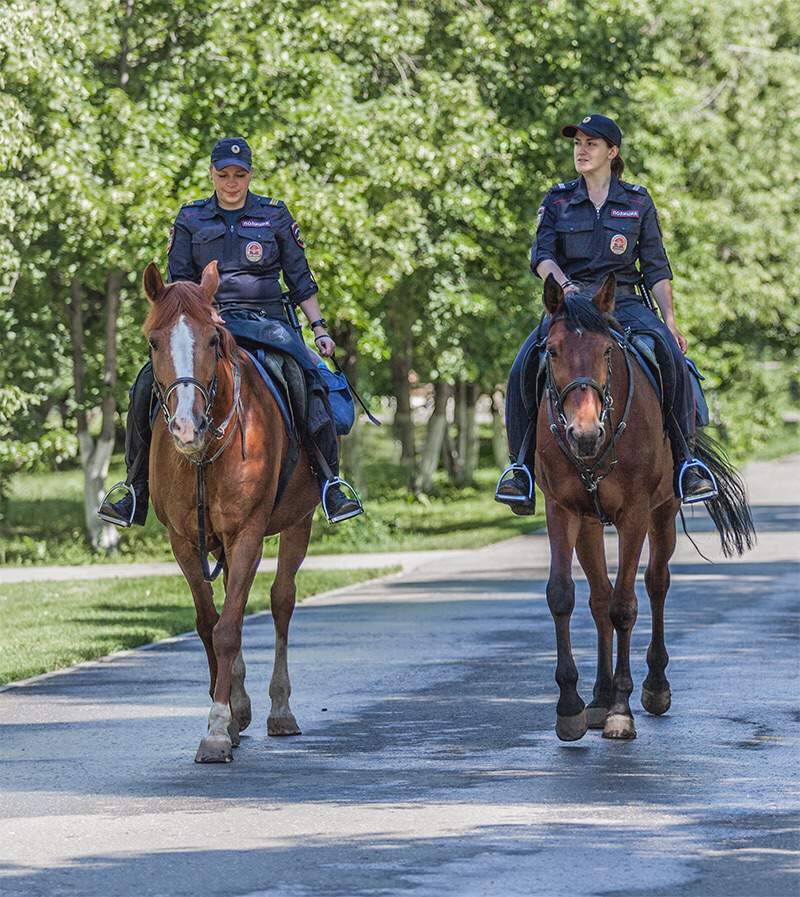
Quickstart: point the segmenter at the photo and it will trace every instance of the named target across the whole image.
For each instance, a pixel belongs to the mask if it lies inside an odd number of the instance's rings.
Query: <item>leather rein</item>
[[[614,341],[622,351],[626,366],[628,385],[626,400],[621,419],[614,429],[603,450],[589,466],[571,450],[565,435],[568,424],[563,405],[564,400],[575,389],[585,390],[589,388],[596,392],[601,402],[600,424],[605,428],[606,421],[613,423],[610,418],[614,402],[611,388],[612,380],[612,364],[610,346],[607,356],[607,375],[605,384],[601,385],[596,379],[584,376],[575,378],[559,391],[553,376],[550,354],[546,353],[546,379],[545,383],[549,428],[562,452],[576,469],[585,488],[594,500],[596,514],[605,526],[612,523],[603,510],[599,497],[599,483],[611,473],[618,462],[616,446],[626,428],[634,393],[634,380],[627,339],[614,337]]]
[[[193,377],[179,377],[164,389],[154,376],[154,389],[166,421],[168,432],[176,414],[171,414],[167,404],[173,392],[181,385],[189,385],[200,392],[205,402],[202,420],[213,438],[223,442],[209,458],[205,453],[198,459],[186,457],[196,470],[196,501],[198,524],[199,553],[204,581],[213,583],[224,567],[225,555],[223,546],[214,569],[210,570],[206,540],[206,511],[204,470],[221,456],[231,443],[238,428],[241,440],[242,460],[246,460],[244,411],[241,399],[241,372],[239,363],[235,360],[231,363],[233,383],[233,396],[230,409],[221,423],[215,426],[211,416],[218,386],[218,375],[217,370],[221,356],[217,349],[214,374],[209,388]],[[234,425],[228,429],[232,421]]]

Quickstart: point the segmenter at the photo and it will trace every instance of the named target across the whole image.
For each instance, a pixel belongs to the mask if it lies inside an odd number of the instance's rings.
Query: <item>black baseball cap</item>
[[[250,147],[242,137],[226,137],[216,142],[211,154],[211,164],[215,169],[220,170],[232,165],[238,166],[250,172],[252,166],[252,155]]]
[[[584,117],[579,124],[562,126],[561,133],[564,137],[572,138],[578,130],[591,136],[602,138],[611,145],[621,146],[622,138],[622,132],[614,121],[608,117],[600,114],[589,114]]]

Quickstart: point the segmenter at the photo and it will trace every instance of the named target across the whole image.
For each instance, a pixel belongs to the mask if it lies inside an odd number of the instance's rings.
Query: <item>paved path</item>
[[[113,578],[131,578],[172,575],[180,575],[179,566],[174,562],[154,562],[150,563],[136,563],[0,568],[0,584],[8,583],[42,581],[94,580]],[[396,552],[385,552],[315,555],[309,556],[304,563],[304,569],[359,569],[394,566],[400,566],[403,571],[410,571],[427,564],[433,563],[454,553],[450,551],[400,551]],[[259,571],[275,572],[277,558],[264,558],[259,565]]]
[[[545,554],[537,537],[519,538],[484,550],[450,555],[415,571],[353,589],[349,596],[314,600],[298,609],[292,628],[293,705],[305,735],[282,740],[263,737],[272,635],[268,617],[256,616],[245,625],[245,646],[255,715],[231,766],[198,767],[191,762],[208,709],[203,653],[194,638],[184,638],[0,693],[2,818],[0,827],[0,891],[5,895],[103,895],[350,897],[409,894],[418,897],[548,897],[620,894],[635,897],[798,895],[798,515],[800,500],[797,461],[751,467],[749,477],[762,536],[758,549],[740,562],[708,566],[681,539],[666,616],[674,708],[663,719],[649,717],[635,704],[639,737],[634,743],[607,742],[591,732],[580,742],[565,746],[554,738],[554,636],[544,596]],[[572,632],[585,695],[590,691],[595,637],[582,582]],[[643,599],[634,640],[634,677],[641,685],[649,615]],[[703,548],[713,545],[711,533],[699,534]]]

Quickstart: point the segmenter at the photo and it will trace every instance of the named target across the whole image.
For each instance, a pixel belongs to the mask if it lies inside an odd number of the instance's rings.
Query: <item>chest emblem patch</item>
[[[610,246],[611,252],[618,255],[623,254],[626,250],[628,245],[628,241],[625,235],[621,234],[615,234],[611,239]]]
[[[248,243],[245,249],[245,254],[248,261],[252,262],[256,262],[260,261],[263,255],[263,248],[261,243],[254,241]]]

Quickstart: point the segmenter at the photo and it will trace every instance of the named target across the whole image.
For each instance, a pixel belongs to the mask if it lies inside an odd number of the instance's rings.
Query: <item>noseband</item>
[[[216,395],[218,380],[216,366],[210,386],[206,388],[202,382],[192,377],[181,377],[176,379],[164,390],[158,380],[154,376],[154,387],[158,397],[160,406],[165,418],[168,430],[174,421],[177,413],[177,406],[174,414],[170,414],[168,402],[174,391],[181,385],[191,385],[201,393],[205,402],[205,408],[202,415],[202,421],[205,428],[212,429],[211,411]],[[217,363],[219,360],[219,353],[217,353]]]
[[[599,483],[609,475],[617,464],[616,445],[626,428],[634,392],[634,381],[628,343],[625,337],[614,335],[615,342],[622,351],[626,366],[628,385],[626,400],[622,416],[602,451],[591,466],[586,464],[583,459],[574,454],[561,430],[566,430],[568,423],[562,404],[572,390],[592,388],[597,394],[601,403],[600,425],[604,428],[614,404],[611,388],[612,380],[611,352],[607,356],[607,382],[603,385],[593,378],[584,376],[575,378],[562,389],[558,390],[552,371],[550,355],[546,355],[546,379],[547,407],[550,430],[560,449],[576,469],[586,490],[593,498],[597,516],[606,526],[612,523],[605,513],[599,499]],[[609,464],[601,471],[607,460]]]

